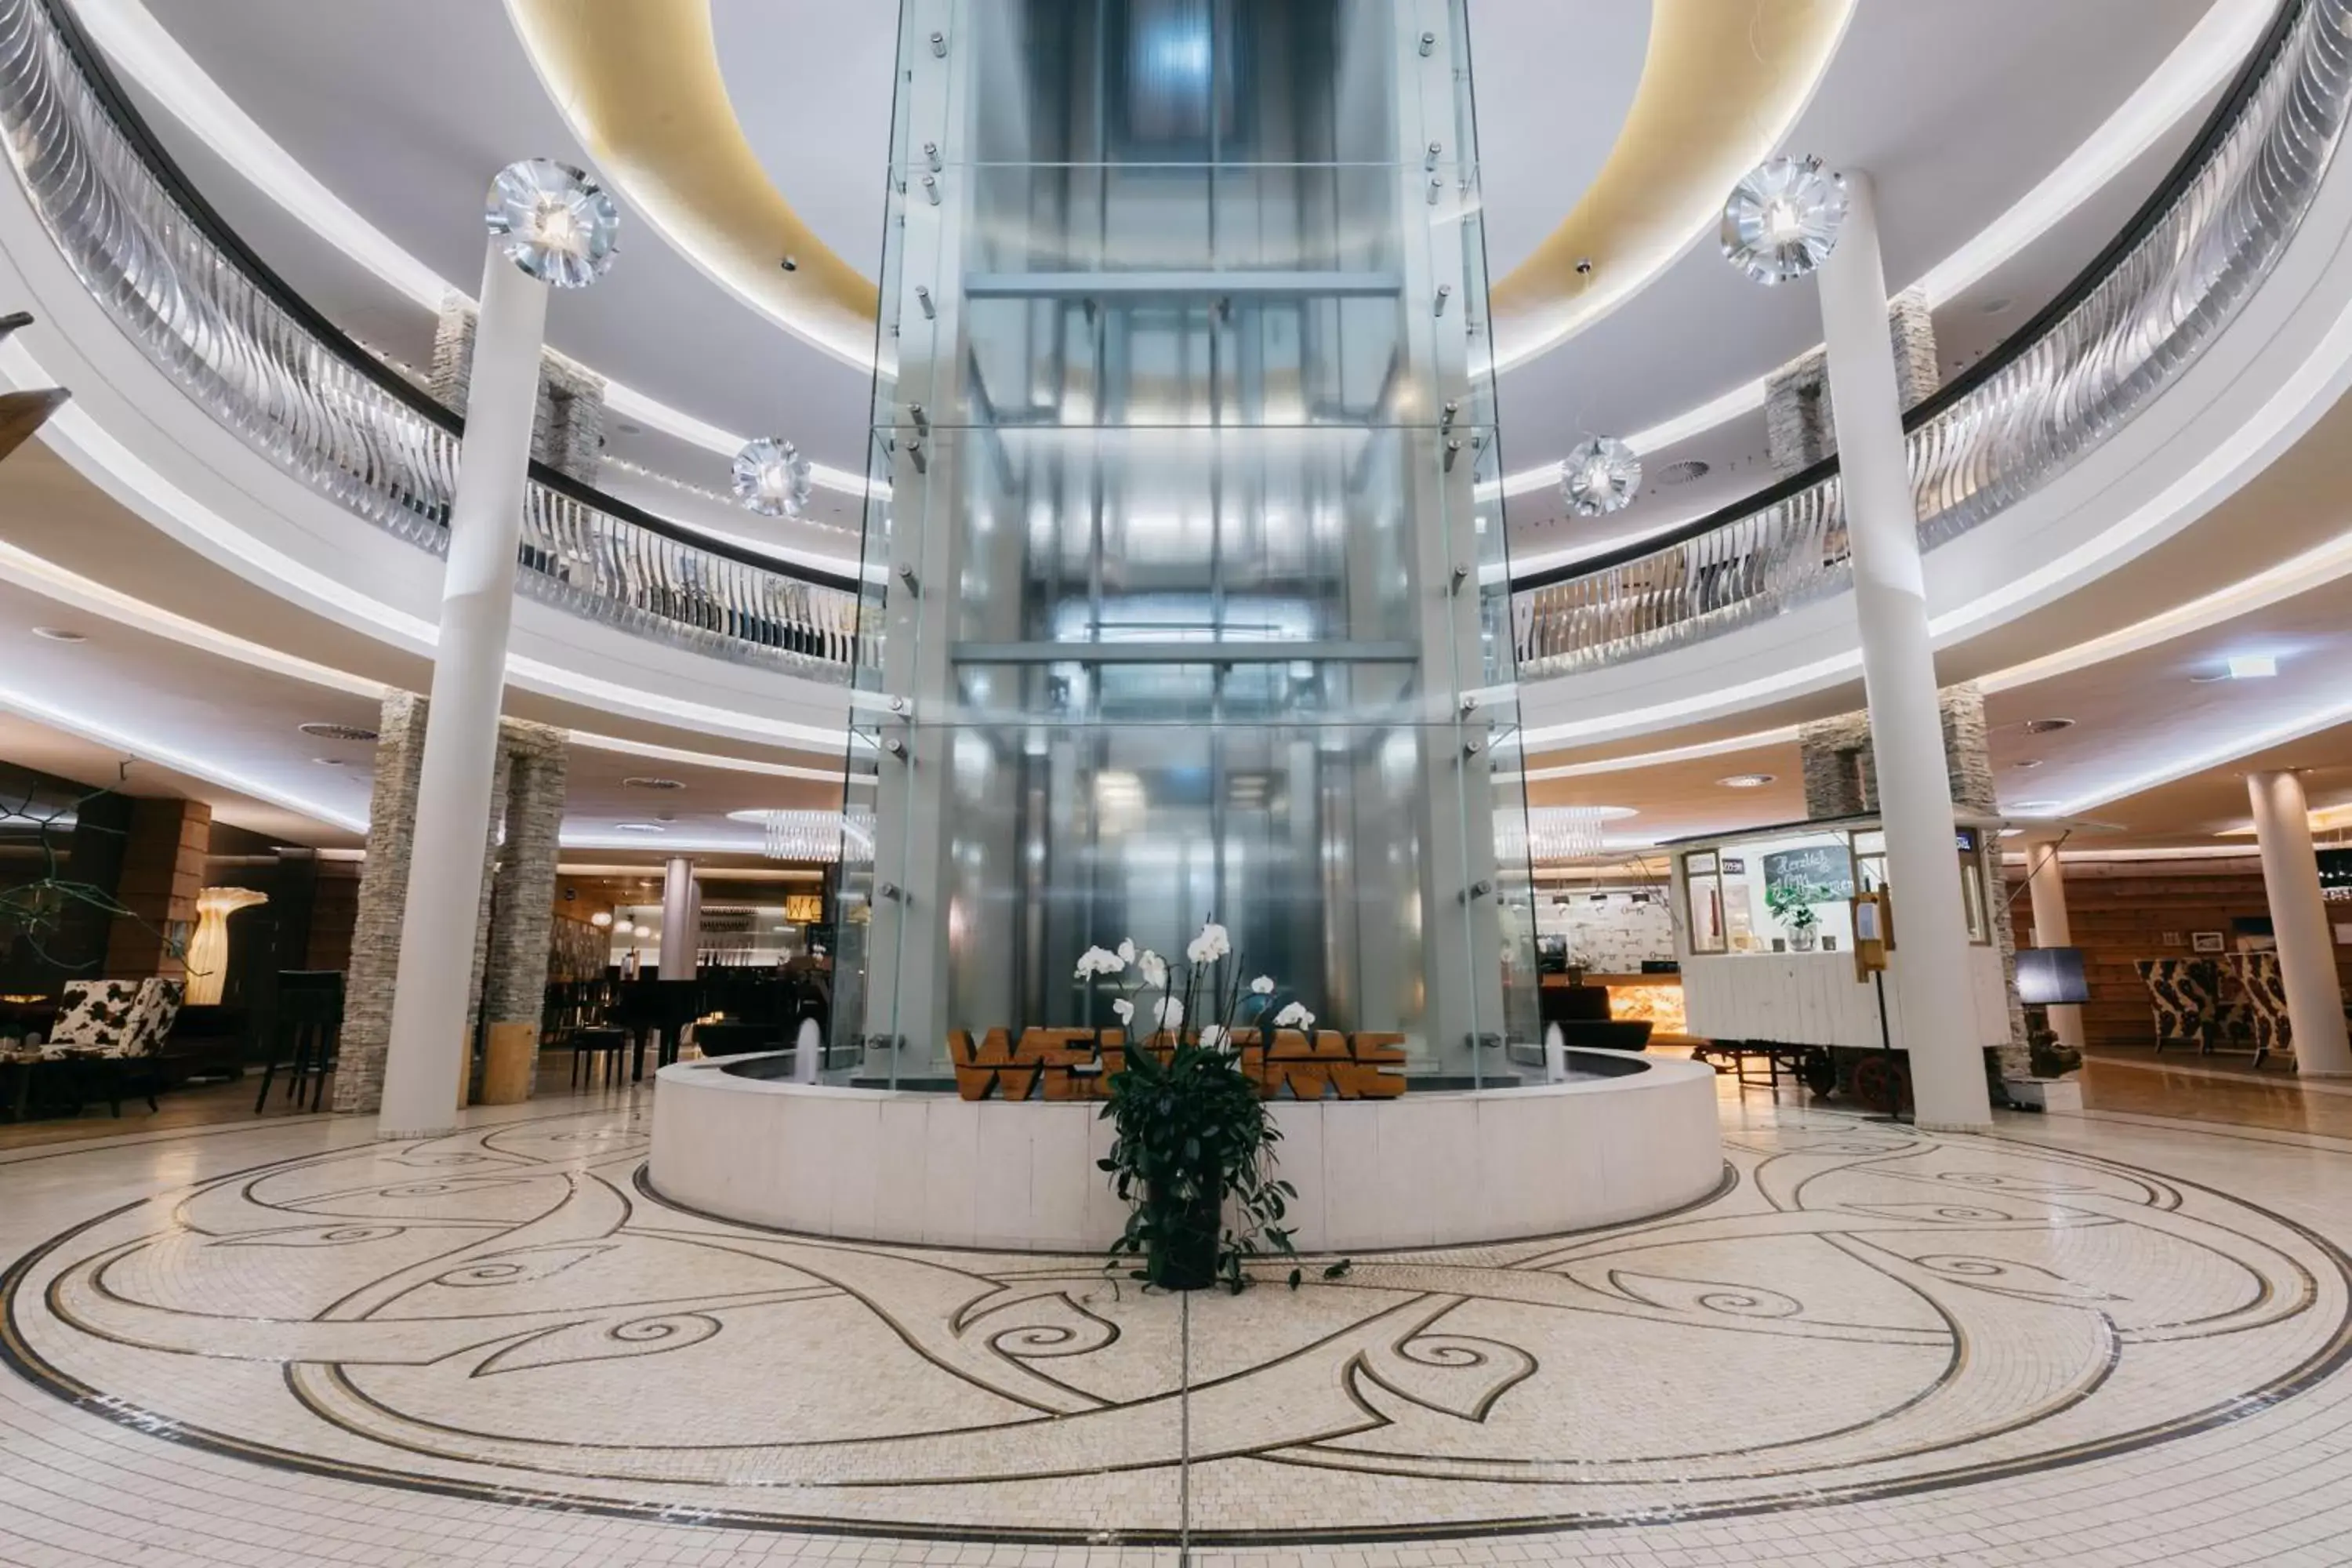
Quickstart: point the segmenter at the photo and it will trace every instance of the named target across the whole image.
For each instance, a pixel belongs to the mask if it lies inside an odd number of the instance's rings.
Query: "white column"
[[[468,1003],[482,891],[504,674],[547,307],[548,287],[526,276],[492,244],[486,266],[440,615],[378,1132],[387,1138],[426,1135],[452,1130],[469,1060]]]
[[[2297,1074],[2315,1078],[2352,1078],[2352,1045],[2348,1043],[2332,934],[2309,826],[2307,798],[2298,775],[2284,771],[2249,773],[2248,787],[2287,1005]]]
[[[2028,845],[2028,880],[2036,948],[2072,947],[2071,928],[2063,879],[2063,865],[2054,841],[2042,840]],[[2060,1044],[2079,1051],[2084,1047],[2084,1035],[2081,1005],[2074,1004],[2052,1005],[2046,1009],[2051,1027]]]
[[[1868,710],[1894,905],[1903,1033],[1920,1126],[1948,1131],[1990,1127],[1990,1102],[1969,980],[1969,958],[1950,790],[1896,374],[1887,325],[1889,308],[1871,181],[1866,174],[1848,174],[1850,209],[1834,249],[1819,274],[1831,395],[1838,441]]]
[[[680,856],[666,862],[658,977],[664,981],[694,979],[698,949],[698,911],[691,859]]]

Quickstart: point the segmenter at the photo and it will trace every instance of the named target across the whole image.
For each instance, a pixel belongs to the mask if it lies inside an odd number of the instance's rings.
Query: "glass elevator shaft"
[[[946,1032],[1109,1024],[1072,973],[1082,951],[1128,936],[1172,957],[1207,918],[1226,923],[1247,972],[1273,975],[1333,1029],[1403,1032],[1412,1072],[1432,1082],[1492,1084],[1525,1073],[1502,1047],[1535,1037],[1533,936],[1467,47],[1459,0],[908,0],[902,12],[865,545],[866,645],[852,715],[849,805],[875,831],[844,858],[832,1077],[898,1084],[942,1078]]]

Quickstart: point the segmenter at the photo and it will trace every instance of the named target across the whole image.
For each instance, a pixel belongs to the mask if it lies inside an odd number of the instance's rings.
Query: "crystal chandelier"
[[[1587,518],[1617,512],[1632,503],[1642,483],[1643,468],[1638,457],[1624,442],[1612,437],[1592,437],[1574,447],[1561,467],[1561,495],[1571,515]]]
[[[513,163],[499,172],[489,188],[485,215],[488,230],[499,243],[503,253],[529,276],[559,289],[586,288],[607,270],[614,254],[619,215],[609,195],[581,169],[548,160],[533,159]]]
[[[811,463],[792,442],[777,437],[760,437],[746,444],[734,458],[731,472],[733,491],[740,505],[761,516],[803,516],[812,492]]]
[[[1596,859],[1610,853],[1602,825],[1636,815],[1631,808],[1613,806],[1542,806],[1527,808],[1527,858],[1538,864]],[[1515,847],[1498,843],[1498,848]]]
[[[1819,268],[1832,253],[1849,205],[1843,176],[1825,170],[1817,157],[1775,158],[1761,164],[1737,183],[1725,206],[1719,236],[1725,257],[1754,280],[1769,286],[1802,278]]]
[[[759,824],[764,834],[762,853],[768,859],[833,864],[846,858],[853,863],[871,862],[873,856],[873,816],[870,811],[833,812],[811,810],[755,810],[730,813],[730,819]]]

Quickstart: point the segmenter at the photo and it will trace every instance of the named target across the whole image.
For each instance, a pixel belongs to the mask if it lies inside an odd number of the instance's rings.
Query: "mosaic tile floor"
[[[847,1246],[757,1232],[675,1210],[642,1185],[646,1100],[618,1095],[495,1112],[447,1140],[378,1146],[355,1119],[168,1131],[0,1152],[0,1247],[8,1268],[0,1399],[0,1564],[710,1564],[812,1561],[1070,1563],[1206,1561],[1217,1563],[2352,1564],[2352,1141],[2133,1117],[2015,1118],[1994,1138],[1940,1138],[1837,1114],[1725,1101],[1732,1184],[1706,1205],[1634,1226],[1540,1243],[1360,1258],[1343,1279],[1181,1300],[1141,1294],[1090,1260]]]

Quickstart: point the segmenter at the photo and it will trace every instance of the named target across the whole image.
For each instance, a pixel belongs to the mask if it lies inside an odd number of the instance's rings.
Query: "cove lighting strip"
[[[89,718],[85,709],[65,710],[9,688],[0,687],[0,707],[19,716],[181,773],[210,783],[354,834],[365,835],[366,819],[254,778],[218,762],[131,735]]]
[[[1916,281],[1931,309],[1948,303],[2007,264],[2129,167],[2221,86],[2243,63],[2271,19],[2270,8],[2241,0],[2213,0],[2206,14],[2149,77],[2053,171],[1988,226]],[[1639,455],[1649,456],[1765,407],[1768,377],[1732,388],[1701,406],[1622,438]],[[1701,513],[1638,533],[1591,543],[1519,563],[1521,572],[1539,571],[1622,547],[1682,525]],[[1516,473],[1479,487],[1481,500],[1538,491],[1559,482],[1557,463]]]
[[[341,200],[242,110],[138,0],[76,5],[74,16],[111,63],[126,72],[183,124],[265,195],[350,259],[437,317],[449,297],[471,298],[381,231]],[[605,406],[619,417],[643,424],[681,440],[732,458],[746,440],[620,383],[606,381]],[[863,497],[869,488],[866,475],[814,463],[812,480],[830,489]]]

